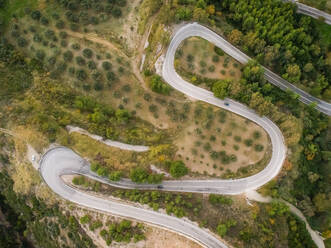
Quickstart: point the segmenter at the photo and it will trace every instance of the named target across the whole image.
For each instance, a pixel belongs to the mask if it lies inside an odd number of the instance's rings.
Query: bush
[[[92,25],[96,25],[99,24],[99,19],[97,17],[93,16],[89,18],[91,19],[89,20]]]
[[[164,82],[163,81],[161,77],[157,75],[154,75],[151,80],[150,82],[150,86],[153,91],[158,93],[168,95],[170,93],[170,89],[171,89],[169,85]]]
[[[109,82],[115,81],[116,79],[115,73],[110,71],[111,72],[107,72],[106,75],[106,77]]]
[[[112,65],[109,61],[104,61],[103,63],[102,61],[102,66],[104,70],[108,70],[107,71],[111,69]]]
[[[261,133],[258,131],[254,131],[253,136],[254,139],[259,139],[261,137]]]
[[[263,151],[264,147],[264,146],[260,144],[256,144],[254,147],[255,151],[259,152]]]
[[[212,65],[208,67],[208,71],[210,72],[214,72],[215,71],[215,67],[216,66]]]
[[[55,26],[59,29],[62,29],[66,26],[65,25],[64,21],[60,20],[58,21],[57,21]]]
[[[89,223],[91,219],[89,215],[84,215],[84,216],[80,218],[80,222],[81,224],[85,224]]]
[[[87,78],[87,74],[86,73],[83,69],[80,69],[76,71],[76,75],[77,79],[80,79],[78,80],[83,81]]]
[[[107,169],[108,168],[103,167],[99,167],[96,172],[98,175],[104,177],[108,175],[109,173]]]
[[[200,61],[199,63],[202,68],[206,67],[206,65],[207,65],[205,61]]]
[[[114,7],[111,12],[112,15],[116,18],[117,18],[121,17],[122,13],[121,9],[116,7]]]
[[[46,17],[42,16],[40,20],[41,24],[45,25],[46,27],[49,23],[49,21]]]
[[[234,136],[234,140],[237,142],[241,142],[241,137],[239,136]]]
[[[61,43],[60,43],[63,48],[64,46],[64,48],[68,46],[66,45],[68,45],[66,40],[61,40]]]
[[[188,173],[188,169],[182,161],[172,161],[170,165],[170,169],[169,171],[171,175],[172,176],[176,178],[182,177]]]
[[[97,81],[101,81],[102,77],[102,74],[98,71],[94,71],[96,72],[92,73],[92,78]]]
[[[73,58],[73,53],[69,50],[65,52],[64,51],[63,56],[64,60],[68,62],[71,62]]]
[[[93,51],[90,49],[89,48],[85,48],[83,51],[83,56],[86,58],[91,58],[93,55]]]
[[[188,62],[193,62],[194,58],[195,57],[191,54],[188,54],[186,59],[187,59]]]
[[[25,38],[21,37],[20,36],[17,40],[17,42],[18,46],[23,47],[25,47],[28,43]]]
[[[48,64],[51,65],[55,65],[56,61],[56,57],[50,57],[48,60]]]
[[[72,49],[76,50],[80,50],[80,44],[79,43],[76,43],[72,44],[71,48],[72,46]]]
[[[244,142],[245,145],[249,147],[250,146],[251,146],[253,142],[252,139],[245,139]]]
[[[67,33],[65,31],[61,31],[59,34],[60,38],[63,39],[67,38]]]
[[[81,66],[82,66],[86,65],[86,63],[85,59],[80,56],[78,56],[74,59],[76,59],[76,63]]]
[[[218,55],[213,55],[212,60],[214,63],[218,63],[219,61],[220,60]]]
[[[43,61],[45,57],[45,52],[44,51],[39,49],[39,50],[36,51],[36,56],[38,60]]]
[[[148,181],[148,173],[145,169],[141,168],[133,168],[132,170],[131,168],[130,174],[130,178],[133,182],[140,183],[144,183]]]
[[[92,70],[96,69],[96,65],[94,61],[91,60],[87,62],[87,65],[90,70]]]
[[[120,180],[122,176],[122,172],[120,171],[115,171],[111,172],[109,176],[109,180],[114,181],[118,181]]]
[[[224,52],[222,49],[216,46],[214,46],[214,50],[216,54],[220,56],[224,56],[225,53]]]
[[[33,37],[33,41],[38,43],[42,42],[42,36],[41,38],[40,34],[36,33]]]
[[[41,16],[41,15],[40,11],[36,10],[32,12],[31,13],[31,18],[34,20],[39,20]]]
[[[231,205],[233,202],[231,198],[225,196],[213,194],[210,194],[209,197],[209,202],[214,205],[224,204],[227,205]]]
[[[103,90],[104,87],[102,82],[98,81],[94,83],[94,90],[99,91]]]
[[[79,26],[77,24],[73,23],[70,24],[70,29],[73,31],[78,31],[79,30]]]

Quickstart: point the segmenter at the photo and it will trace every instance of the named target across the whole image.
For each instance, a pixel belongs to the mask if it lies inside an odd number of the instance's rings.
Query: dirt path
[[[127,58],[127,55],[124,53],[116,46],[112,43],[108,41],[97,36],[97,34],[93,33],[82,34],[82,33],[72,31],[68,29],[64,29],[65,32],[67,32],[67,34],[73,37],[81,39],[85,39],[96,43],[101,44],[114,50],[115,50],[123,56]]]
[[[300,210],[293,205],[286,201],[281,199],[278,199],[282,202],[286,204],[289,208],[289,210],[305,223],[307,231],[308,231],[311,236],[312,240],[314,241],[318,248],[325,248],[323,237],[321,237],[319,233],[311,228],[307,220]],[[250,191],[246,193],[246,196],[248,200],[260,202],[265,203],[269,203],[274,199],[269,196],[265,197],[255,191]]]

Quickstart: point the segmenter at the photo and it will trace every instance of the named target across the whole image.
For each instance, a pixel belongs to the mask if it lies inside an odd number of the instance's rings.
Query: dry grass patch
[[[261,170],[268,161],[270,153],[270,142],[267,134],[263,128],[248,120],[232,113],[215,107],[211,107],[206,104],[198,103],[194,111],[195,115],[195,121],[185,128],[174,143],[178,146],[178,151],[176,155],[176,159],[182,159],[191,170],[200,174],[219,176],[229,173],[234,173],[244,167],[262,162]]]
[[[218,55],[215,51],[215,46],[211,43],[206,40],[199,37],[192,37],[183,41],[176,53],[176,57],[175,64],[176,69],[180,71],[184,71],[192,73],[201,77],[216,79],[230,79],[239,80],[241,76],[241,66],[239,62],[238,62],[228,55],[221,50]]]
[[[70,133],[70,147],[76,151],[84,157],[97,162],[111,169],[126,171],[131,170],[129,169],[138,165],[143,165],[139,162],[143,161],[147,153],[140,153],[118,149],[118,148],[111,147],[97,141],[85,135],[77,133]]]

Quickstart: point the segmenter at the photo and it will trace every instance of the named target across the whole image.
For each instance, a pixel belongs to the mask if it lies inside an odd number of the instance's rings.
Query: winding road
[[[241,194],[258,188],[265,184],[275,177],[279,172],[286,156],[286,148],[282,134],[278,127],[268,118],[259,116],[255,112],[243,105],[230,99],[224,101],[214,97],[213,93],[207,90],[199,88],[184,80],[176,73],[174,66],[174,58],[176,50],[183,40],[192,36],[199,36],[213,43],[242,63],[246,63],[250,58],[212,31],[196,23],[192,23],[180,28],[172,38],[163,63],[162,76],[166,82],[179,91],[191,97],[230,111],[249,119],[265,129],[270,138],[272,146],[272,156],[266,168],[255,175],[246,178],[229,180],[169,180],[162,183],[162,190],[173,191],[227,194]],[[88,162],[68,148],[62,147],[57,147],[49,150],[45,153],[40,161],[39,169],[44,182],[57,194],[67,200],[86,207],[147,222],[182,234],[194,240],[207,247],[229,247],[210,232],[188,221],[150,210],[140,208],[110,200],[106,200],[80,191],[64,183],[60,176],[70,174],[82,174],[105,183],[122,188],[161,189],[155,185],[135,184],[128,180],[123,180],[115,183],[100,177],[90,171]],[[315,98],[300,90],[270,71],[266,69],[265,76],[268,81],[283,89],[289,88],[299,94],[302,102],[306,103],[317,102],[317,107],[321,112],[331,115],[330,104]],[[136,146],[114,143],[120,147],[129,150],[135,150]],[[136,152],[142,152],[140,148]],[[225,105],[226,101],[230,105]]]
[[[250,190],[257,189],[268,182],[277,175],[281,168],[286,155],[286,148],[282,134],[278,127],[266,117],[261,117],[245,106],[229,99],[228,98],[229,106],[225,106],[224,101],[213,96],[213,93],[195,86],[183,80],[176,72],[174,68],[174,58],[175,52],[181,41],[189,35],[187,32],[177,32],[169,46],[163,66],[162,76],[171,86],[187,95],[197,99],[231,111],[246,118],[251,120],[264,128],[269,135],[272,145],[272,156],[267,166],[262,171],[255,175],[246,178],[230,180],[181,180],[166,181],[162,183],[163,190],[176,191],[206,193],[233,194],[240,194]],[[81,205],[95,209],[133,218],[155,224],[183,234],[197,241],[207,247],[228,247],[212,234],[187,221],[163,214],[130,206],[96,197],[77,190],[65,184],[61,178],[61,175],[70,174],[82,174],[110,184],[112,184],[108,181],[99,177],[89,170],[89,164],[71,150],[63,147],[58,147],[50,150],[44,154],[40,162],[40,172],[42,177],[52,190],[63,198]],[[118,183],[112,183],[116,186],[126,188],[148,188],[157,187],[154,185],[137,185],[127,180],[123,180]],[[129,149],[135,149],[131,145]]]
[[[167,55],[165,59],[166,67],[163,67],[162,75],[167,82],[171,85],[177,89],[174,85],[176,85],[179,77],[174,68],[170,64],[178,46],[182,41],[190,37],[194,36],[198,36],[203,38],[214,44],[216,46],[221,48],[225,52],[242,64],[246,64],[251,58],[220,36],[214,32],[207,28],[197,23],[190,23],[182,27],[177,31],[172,40],[168,49]],[[316,109],[330,116],[331,116],[331,104],[310,95],[304,91],[293,85],[267,68],[263,67],[265,72],[264,73],[265,79],[274,85],[284,90],[288,89],[294,92],[300,96],[299,100],[306,104],[317,103]],[[197,93],[193,93],[193,89],[189,89],[192,93],[185,91],[183,93],[191,96],[197,98]],[[195,92],[197,89],[202,92],[201,88],[196,87]],[[185,81],[181,79],[181,82]],[[231,111],[233,109],[228,109]],[[183,87],[180,88],[184,89]]]
[[[327,13],[312,7],[301,3],[297,1],[293,0],[286,0],[287,2],[291,2],[297,5],[297,12],[311,17],[317,19],[321,18],[322,17],[328,25],[331,25],[331,15]]]

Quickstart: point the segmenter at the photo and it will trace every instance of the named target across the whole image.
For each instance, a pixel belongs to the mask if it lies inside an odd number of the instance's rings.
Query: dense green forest
[[[33,196],[29,197],[21,196],[17,194],[13,191],[13,182],[5,170],[0,173],[0,209],[8,222],[9,228],[0,223],[0,246],[5,248],[20,247],[48,247],[52,248],[63,247],[68,247],[69,243],[73,247],[95,247],[91,239],[83,231],[75,217],[68,212],[64,215],[58,206],[49,207],[42,201]]]
[[[330,100],[330,92],[329,83],[331,79],[331,67],[326,62],[327,51],[331,48],[323,46],[319,40],[317,29],[315,23],[312,18],[307,16],[296,14],[296,7],[290,3],[284,3],[281,1],[268,0],[270,1],[251,0],[249,1],[240,0],[236,1],[222,1],[219,8],[227,14],[227,19],[231,21],[240,31],[232,30],[230,36],[237,40],[237,45],[242,46],[244,51],[248,51],[255,55],[258,61],[263,64],[272,68],[290,82],[306,86],[310,93],[321,98],[321,94],[326,99]]]

